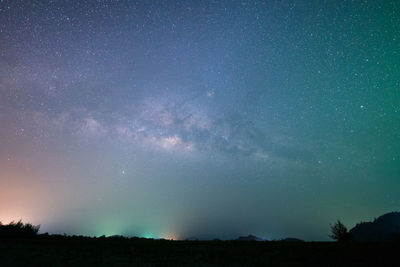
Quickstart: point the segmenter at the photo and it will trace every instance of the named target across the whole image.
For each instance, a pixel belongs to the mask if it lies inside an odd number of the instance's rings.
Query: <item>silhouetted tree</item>
[[[39,230],[40,226],[35,226],[29,223],[24,224],[21,220],[17,222],[12,221],[8,224],[4,225],[0,222],[0,237],[31,237],[36,236]]]
[[[335,240],[340,241],[346,241],[350,240],[352,236],[351,235],[348,231],[345,225],[339,220],[337,220],[337,222],[332,226],[331,227],[331,233],[330,237]]]

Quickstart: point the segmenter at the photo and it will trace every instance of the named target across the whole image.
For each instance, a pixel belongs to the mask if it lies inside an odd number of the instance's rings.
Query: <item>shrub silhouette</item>
[[[351,239],[352,237],[352,236],[348,231],[345,225],[339,220],[337,220],[337,222],[332,226],[331,227],[331,233],[330,237],[335,240],[340,241],[347,241]]]
[[[0,222],[0,237],[32,237],[36,236],[39,230],[40,226],[40,225],[35,226],[29,223],[25,223],[25,225],[20,219],[17,223],[13,221],[8,224],[4,225]]]

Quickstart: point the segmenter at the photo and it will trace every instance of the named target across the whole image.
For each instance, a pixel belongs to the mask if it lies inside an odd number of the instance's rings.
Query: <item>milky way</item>
[[[2,1],[0,5],[0,221],[23,220],[42,225],[42,232],[94,235],[117,234],[173,238],[234,238],[240,235],[254,234],[269,239],[294,236],[310,240],[328,240],[329,224],[340,218],[348,227],[400,208],[400,6],[398,1],[34,1]]]

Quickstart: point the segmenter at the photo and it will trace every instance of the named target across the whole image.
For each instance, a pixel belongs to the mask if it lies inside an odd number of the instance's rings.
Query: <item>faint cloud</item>
[[[253,153],[253,157],[256,159],[263,161],[266,161],[270,159],[270,155],[267,153],[263,151],[257,151]]]
[[[94,117],[89,116],[84,118],[80,121],[78,123],[78,128],[77,133],[88,137],[92,137],[97,138],[104,137],[108,132],[108,131],[100,122],[93,118]]]
[[[136,136],[133,131],[129,128],[124,126],[116,126],[115,129],[117,133],[118,136],[124,139],[133,140],[137,139],[134,137]]]

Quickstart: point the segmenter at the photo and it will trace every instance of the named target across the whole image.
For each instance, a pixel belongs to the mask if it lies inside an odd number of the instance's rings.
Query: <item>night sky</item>
[[[0,1],[0,221],[21,220],[41,225],[41,232],[92,235],[120,235],[182,239],[194,237],[229,239],[251,234],[270,239],[292,236],[309,240],[328,240],[330,225],[340,218],[350,228],[357,222],[370,220],[386,212],[400,210],[400,1],[101,1]]]

